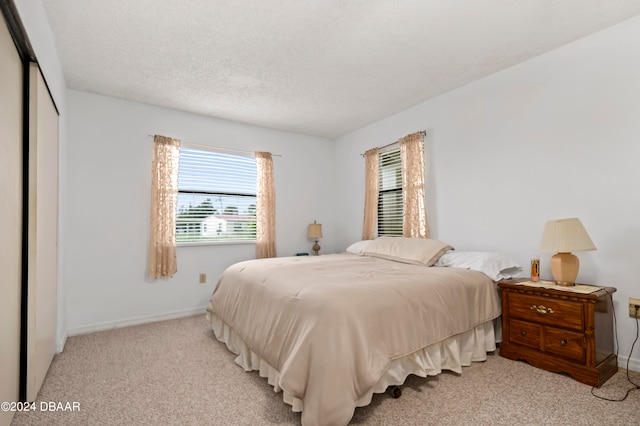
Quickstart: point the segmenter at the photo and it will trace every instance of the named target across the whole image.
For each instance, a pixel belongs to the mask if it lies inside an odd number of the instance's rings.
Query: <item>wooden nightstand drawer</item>
[[[585,362],[585,339],[584,334],[572,332],[555,328],[548,327],[544,327],[543,333],[544,337],[544,341],[543,350],[547,352],[555,354],[581,362]]]
[[[580,331],[584,330],[583,315],[584,304],[579,303],[529,295],[514,293],[510,295],[509,308],[509,317],[518,318],[546,325],[559,326]]]
[[[534,366],[556,372],[567,373],[577,380],[592,386],[599,386],[617,371],[617,356],[614,351],[613,330],[613,301],[612,294],[617,290],[612,287],[596,287],[590,292],[579,291],[551,286],[530,285],[523,280],[507,280],[497,283],[501,290],[503,339],[500,345],[500,355],[513,360],[523,360]]]
[[[542,333],[542,327],[536,324],[515,320],[511,320],[509,330],[510,341],[516,343],[538,349],[540,350]]]

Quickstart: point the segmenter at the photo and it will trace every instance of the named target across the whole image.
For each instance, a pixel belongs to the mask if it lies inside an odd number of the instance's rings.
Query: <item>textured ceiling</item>
[[[640,0],[426,0],[416,1],[380,0],[308,0],[44,0],[68,87],[277,129],[334,138],[443,93],[639,14]]]

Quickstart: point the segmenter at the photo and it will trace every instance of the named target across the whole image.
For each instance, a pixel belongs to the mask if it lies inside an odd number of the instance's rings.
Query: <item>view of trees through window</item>
[[[256,166],[254,157],[191,149],[182,147],[180,154],[178,185],[179,189],[176,223],[176,243],[185,243],[223,241],[239,241],[256,240]]]

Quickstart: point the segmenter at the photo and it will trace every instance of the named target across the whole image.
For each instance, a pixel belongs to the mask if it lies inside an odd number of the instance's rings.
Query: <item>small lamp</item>
[[[558,285],[567,286],[573,286],[577,277],[579,268],[579,259],[570,252],[579,251],[591,251],[596,250],[595,246],[581,222],[578,218],[567,218],[547,221],[544,228],[542,239],[539,250],[541,252],[552,252],[556,254],[551,257],[550,263],[552,274]]]
[[[308,225],[308,238],[316,240],[312,248],[315,255],[319,255],[319,251],[321,248],[318,243],[318,239],[322,237],[322,224],[317,224],[315,220],[314,223]]]

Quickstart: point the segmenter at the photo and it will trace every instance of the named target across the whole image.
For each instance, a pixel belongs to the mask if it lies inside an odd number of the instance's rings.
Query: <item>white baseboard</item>
[[[68,330],[66,336],[64,336],[65,342],[67,336],[69,337],[92,333],[102,331],[155,322],[203,314],[206,312],[206,307],[201,307],[153,315],[126,319],[93,324]]]
[[[629,370],[637,372],[640,372],[640,359],[629,358],[624,356],[618,356],[618,365],[619,369],[626,369],[627,367],[627,360],[629,360],[629,364],[628,366]]]
[[[62,353],[64,349],[65,344],[68,337],[68,333],[66,332],[65,332],[58,342],[57,345],[57,352],[55,353]]]

